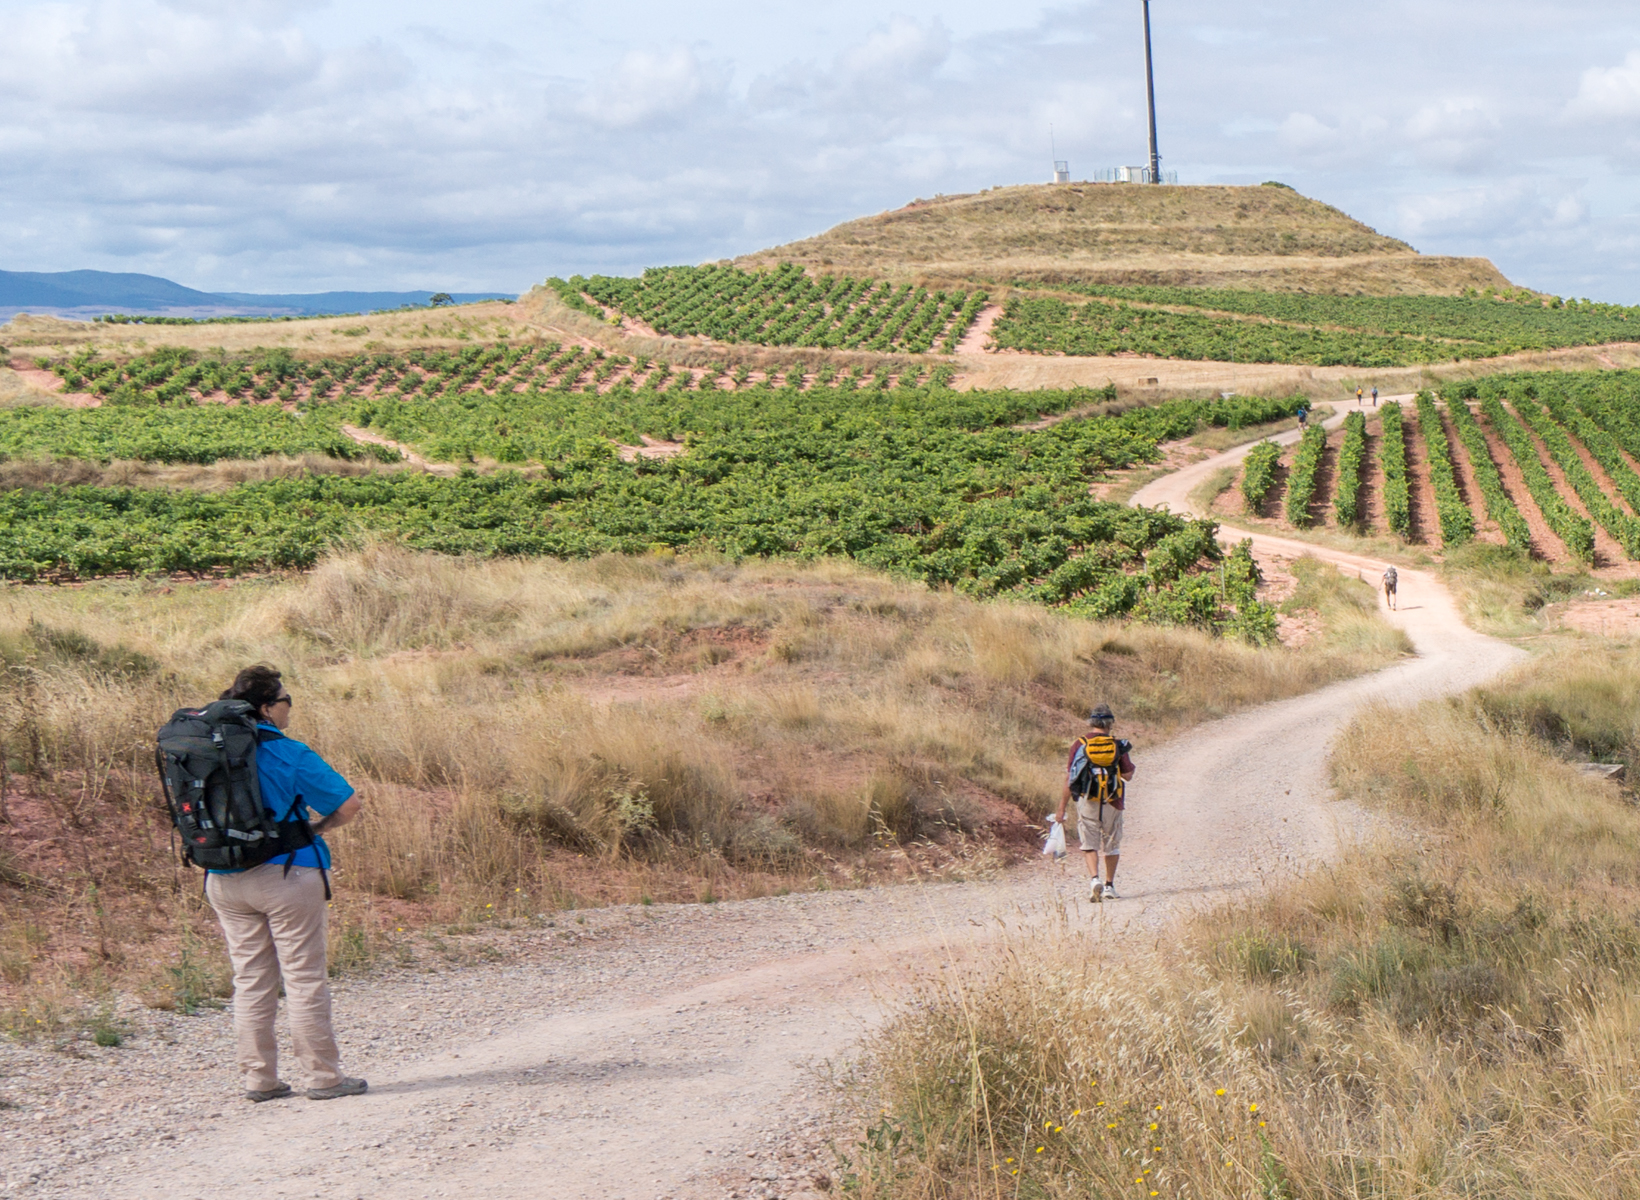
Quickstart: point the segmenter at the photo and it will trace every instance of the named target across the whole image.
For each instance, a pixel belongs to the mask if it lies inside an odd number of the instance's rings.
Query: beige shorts
[[[1107,854],[1119,854],[1123,829],[1123,811],[1109,804],[1102,805],[1078,799],[1076,803],[1077,829],[1080,847],[1085,852],[1102,851]]]

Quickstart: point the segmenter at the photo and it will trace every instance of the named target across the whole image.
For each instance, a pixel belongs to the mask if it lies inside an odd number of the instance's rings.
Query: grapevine
[[[1497,524],[1504,535],[1507,545],[1524,552],[1530,550],[1530,529],[1504,487],[1500,473],[1492,458],[1483,432],[1471,413],[1463,396],[1455,396],[1448,399],[1447,409],[1452,418],[1453,424],[1468,453],[1471,468],[1481,492],[1488,517]]]
[[[1524,393],[1514,400],[1516,410],[1539,435],[1568,482],[1582,501],[1589,515],[1611,534],[1631,559],[1640,558],[1640,523],[1614,506],[1575,449],[1565,431],[1548,410]]]
[[[1358,500],[1365,454],[1365,415],[1359,411],[1352,411],[1346,417],[1344,423],[1344,435],[1338,462],[1338,482],[1334,500],[1334,509],[1340,527],[1354,526],[1359,518]]]
[[[1550,527],[1572,554],[1586,562],[1592,562],[1594,549],[1593,529],[1588,521],[1573,511],[1556,491],[1551,477],[1543,466],[1530,433],[1506,410],[1494,395],[1482,399],[1482,411],[1508,447],[1523,475],[1528,489]]]
[[[1382,435],[1380,453],[1384,476],[1383,500],[1387,523],[1391,530],[1402,537],[1408,537],[1410,533],[1410,502],[1401,404],[1392,401],[1385,404],[1381,411]]]
[[[1314,496],[1317,472],[1326,446],[1326,432],[1319,423],[1306,429],[1299,443],[1288,478],[1285,502],[1285,510],[1288,521],[1296,527],[1304,527],[1310,523],[1310,505]]]
[[[1276,443],[1266,440],[1255,445],[1245,457],[1241,489],[1247,511],[1255,516],[1260,513],[1274,480],[1274,471],[1281,454],[1281,447]]]
[[[1021,297],[1011,302],[992,334],[999,344],[1029,351],[1104,354],[1127,351],[1184,359],[1391,366],[1491,357],[1523,351],[1633,340],[1640,327],[1640,307],[1544,300],[1531,294],[1391,297],[1338,296],[1177,287],[1130,287],[1099,285],[1037,285],[1094,299],[1076,306],[1051,297]]]
[[[1459,492],[1448,437],[1430,392],[1420,391],[1416,398],[1419,425],[1427,453],[1443,547],[1452,547],[1471,540],[1475,531],[1473,515]]]
[[[987,296],[983,291],[931,291],[919,286],[843,276],[809,277],[800,265],[783,264],[770,271],[750,272],[727,266],[651,268],[637,279],[602,276],[574,277],[563,286],[578,295],[583,291],[606,307],[644,321],[659,332],[680,337],[702,335],[721,342],[922,353],[938,345],[949,353],[972,323]]]

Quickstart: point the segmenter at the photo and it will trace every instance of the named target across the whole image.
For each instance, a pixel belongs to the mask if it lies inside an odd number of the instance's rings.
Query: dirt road
[[[1398,614],[1420,654],[1385,671],[1205,725],[1166,745],[1139,746],[1118,902],[1089,907],[1079,866],[1035,863],[994,880],[788,896],[729,904],[598,910],[498,944],[500,961],[343,981],[337,988],[337,1017],[348,1067],[372,1080],[368,1096],[322,1104],[295,1099],[252,1107],[237,1098],[227,1013],[186,1017],[141,1013],[130,1045],[73,1058],[47,1050],[0,1044],[0,1194],[9,1197],[342,1197],[627,1198],[807,1195],[830,1158],[817,1148],[824,1082],[804,1066],[846,1052],[916,979],[938,972],[950,954],[985,953],[1001,928],[1067,916],[1091,943],[1132,952],[1154,942],[1179,911],[1321,860],[1366,819],[1329,797],[1323,764],[1327,743],[1354,709],[1373,698],[1404,702],[1465,688],[1515,661],[1520,651],[1467,629],[1434,577],[1403,569]],[[1189,490],[1242,452],[1233,450],[1148,485],[1134,500],[1186,509]],[[1376,577],[1379,563],[1289,543]]]

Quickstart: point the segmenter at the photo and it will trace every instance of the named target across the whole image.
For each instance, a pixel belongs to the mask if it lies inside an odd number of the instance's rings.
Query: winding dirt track
[[[1516,660],[1520,651],[1467,629],[1435,577],[1402,569],[1399,623],[1416,643],[1418,656],[1375,674],[1213,722],[1164,745],[1138,747],[1118,902],[1088,907],[1081,868],[1035,863],[993,881],[809,894],[727,904],[611,910],[589,915],[593,936],[565,944],[563,927],[531,936],[508,961],[427,975],[392,973],[339,986],[336,1012],[348,1066],[372,1080],[368,1096],[322,1104],[297,1099],[251,1107],[236,1098],[227,1015],[175,1018],[118,1054],[134,1067],[89,1111],[77,1102],[108,1070],[97,1062],[35,1069],[40,1089],[23,1093],[15,1137],[0,1143],[0,1196],[343,1197],[627,1198],[807,1195],[808,1183],[772,1158],[779,1138],[801,1132],[820,1084],[804,1065],[845,1053],[913,986],[955,956],[982,952],[1007,927],[1067,917],[1095,946],[1142,954],[1180,911],[1327,858],[1366,818],[1330,798],[1323,762],[1329,740],[1357,707],[1376,698],[1407,702],[1473,686]],[[1213,457],[1143,488],[1133,502],[1188,510],[1188,491],[1246,449]],[[1256,534],[1263,548],[1318,555],[1376,579],[1380,562]],[[156,1141],[159,1128],[181,1132],[174,1140]]]

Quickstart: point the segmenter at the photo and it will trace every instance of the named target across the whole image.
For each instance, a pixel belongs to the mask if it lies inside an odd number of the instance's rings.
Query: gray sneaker
[[[306,1095],[311,1100],[326,1100],[363,1094],[368,1090],[368,1083],[363,1078],[345,1078],[336,1084],[325,1088],[308,1089]]]
[[[260,1103],[285,1098],[293,1094],[293,1090],[288,1083],[280,1082],[274,1088],[263,1090],[248,1090],[244,1093],[246,1098],[253,1102]]]
[[[1100,882],[1096,879],[1091,881],[1090,892],[1090,903],[1098,903],[1102,901],[1103,893]]]
[[[1106,882],[1103,887],[1103,900],[1117,900],[1119,897],[1112,883]]]

